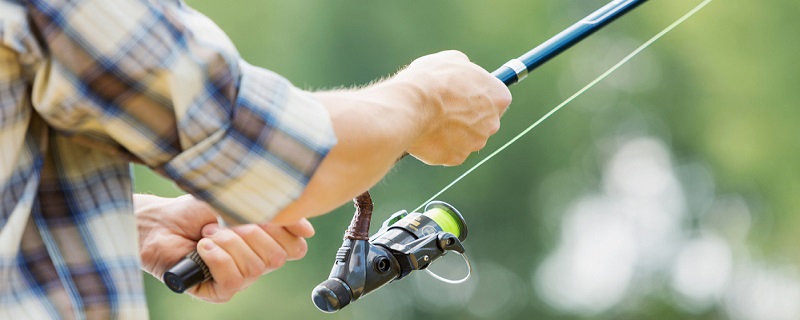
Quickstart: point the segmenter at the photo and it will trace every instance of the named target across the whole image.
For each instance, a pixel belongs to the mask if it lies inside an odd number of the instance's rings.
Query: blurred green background
[[[312,288],[326,277],[353,210],[349,204],[325,216],[312,219],[318,234],[310,240],[308,256],[268,275],[227,304],[213,305],[169,292],[160,282],[146,275],[149,307],[153,319],[744,319],[800,319],[800,252],[797,235],[800,228],[800,143],[797,124],[800,119],[799,21],[800,2],[792,0],[752,1],[716,1],[440,197],[460,209],[470,226],[467,251],[476,273],[467,283],[447,286],[420,272],[376,292],[331,315],[318,312],[309,299]],[[301,88],[313,90],[365,84],[391,74],[418,56],[447,49],[459,49],[490,71],[526,51],[602,5],[606,0],[546,1],[321,1],[189,0],[189,4],[213,19],[229,34],[246,61],[279,72]],[[651,1],[531,74],[526,81],[511,88],[515,99],[499,131],[486,148],[458,168],[430,167],[406,158],[372,192],[376,205],[373,229],[395,210],[412,209],[701,1]],[[168,196],[180,194],[172,184],[137,166],[137,190]],[[456,278],[463,269],[457,258],[440,262],[437,269]]]

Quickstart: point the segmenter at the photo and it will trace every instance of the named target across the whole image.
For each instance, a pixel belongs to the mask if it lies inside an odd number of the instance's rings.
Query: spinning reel
[[[465,257],[470,270],[469,262],[463,254],[465,250],[462,243],[467,237],[467,227],[461,214],[453,207],[447,203],[436,201],[429,203],[425,208],[423,213],[409,213],[404,210],[394,213],[372,237],[368,236],[373,205],[369,192],[365,193],[354,199],[356,211],[350,226],[346,231],[343,243],[337,252],[329,278],[315,287],[312,293],[312,299],[317,308],[324,312],[332,313],[337,311],[354,301],[390,282],[404,278],[413,271],[424,269],[436,278],[449,283],[458,283],[468,280],[470,273],[463,279],[454,281],[441,278],[425,268],[451,250]]]

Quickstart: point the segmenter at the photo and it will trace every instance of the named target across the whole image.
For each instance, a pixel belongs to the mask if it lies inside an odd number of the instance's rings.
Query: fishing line
[[[713,0],[705,0],[643,44],[605,72],[551,110],[535,122],[499,148],[486,157],[462,174],[411,212],[416,212],[422,208],[425,204],[435,199],[482,165],[507,148],[554,114],[588,90],[614,72],[642,51],[691,17]]]

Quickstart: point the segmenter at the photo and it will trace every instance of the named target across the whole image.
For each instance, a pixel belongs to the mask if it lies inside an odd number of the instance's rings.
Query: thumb
[[[219,224],[217,223],[210,223],[206,225],[201,229],[201,233],[203,237],[210,237],[217,232],[220,228]]]

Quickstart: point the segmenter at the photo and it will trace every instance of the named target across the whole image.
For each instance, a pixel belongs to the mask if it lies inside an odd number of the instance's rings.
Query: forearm
[[[301,196],[277,215],[273,222],[282,224],[291,223],[301,218],[324,214],[365,191],[379,181],[421,134],[425,129],[426,121],[429,117],[422,96],[413,84],[399,79],[392,79],[363,89],[342,91],[319,92],[314,95],[325,106],[329,113],[339,142],[323,160]]]
[[[482,149],[488,138],[499,130],[500,116],[511,102],[511,95],[504,84],[485,70],[474,64],[461,52],[445,51],[417,59],[391,79],[361,90],[340,92],[318,93],[317,97],[328,111],[339,142],[323,160],[300,197],[279,213],[273,221],[280,224],[292,223],[300,218],[324,214],[368,189],[382,178],[402,154],[407,151],[425,164],[457,165],[463,162],[470,153]]]

